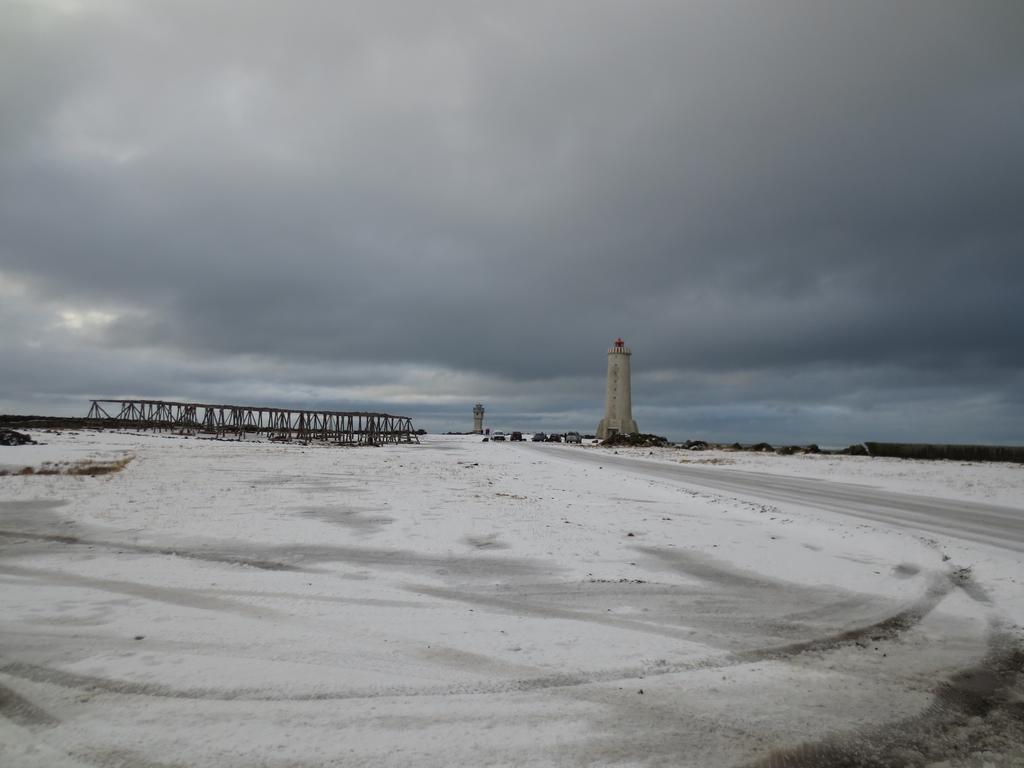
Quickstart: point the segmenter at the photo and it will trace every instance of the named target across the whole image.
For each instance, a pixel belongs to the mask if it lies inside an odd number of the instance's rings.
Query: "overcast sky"
[[[595,429],[602,412],[607,349],[618,335],[632,347],[634,415],[641,429],[676,438],[844,444],[871,439],[1024,443],[1024,5],[1020,0],[737,1],[413,2],[317,0],[0,0],[0,413],[86,414],[90,397],[125,396],[393,412],[431,430],[470,429],[472,403],[482,401],[494,429]]]

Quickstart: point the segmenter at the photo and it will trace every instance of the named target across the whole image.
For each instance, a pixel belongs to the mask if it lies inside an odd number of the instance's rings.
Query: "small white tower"
[[[483,430],[483,426],[484,408],[482,404],[476,403],[473,409],[474,424],[473,431],[476,434],[482,434]]]
[[[608,351],[608,365],[606,389],[605,413],[596,430],[596,436],[603,440],[616,433],[630,434],[639,431],[631,412],[630,351],[620,337]]]

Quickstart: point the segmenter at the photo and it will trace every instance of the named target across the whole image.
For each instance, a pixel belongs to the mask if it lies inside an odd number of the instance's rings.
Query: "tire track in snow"
[[[20,726],[31,728],[42,726],[47,727],[55,725],[59,722],[55,717],[8,687],[0,683],[0,716]]]
[[[922,598],[903,610],[884,619],[859,628],[801,642],[736,652],[676,663],[660,663],[577,673],[563,673],[495,682],[414,688],[398,686],[384,688],[313,692],[283,695],[264,689],[252,688],[225,689],[193,688],[180,689],[160,684],[126,681],[79,674],[44,666],[0,659],[0,673],[35,682],[114,694],[162,698],[222,701],[281,701],[288,702],[469,695],[484,695],[557,689],[667,675],[705,669],[734,667],[767,660],[784,660],[808,652],[823,652],[855,643],[867,637],[879,640],[896,640],[928,615],[955,586],[951,578],[946,577],[944,588],[938,578]]]

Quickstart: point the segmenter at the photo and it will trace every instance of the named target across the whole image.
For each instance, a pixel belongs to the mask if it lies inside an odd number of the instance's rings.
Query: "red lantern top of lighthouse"
[[[614,346],[617,348],[623,348],[625,345],[624,341],[620,337],[615,341]]]

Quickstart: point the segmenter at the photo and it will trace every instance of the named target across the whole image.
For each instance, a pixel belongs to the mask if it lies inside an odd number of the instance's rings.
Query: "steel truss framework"
[[[219,436],[231,435],[240,438],[248,434],[263,434],[273,440],[324,441],[353,445],[376,445],[386,443],[419,443],[410,418],[381,413],[296,410],[260,407],[174,402],[151,400],[93,400],[87,418],[104,427],[191,433],[205,432]]]

